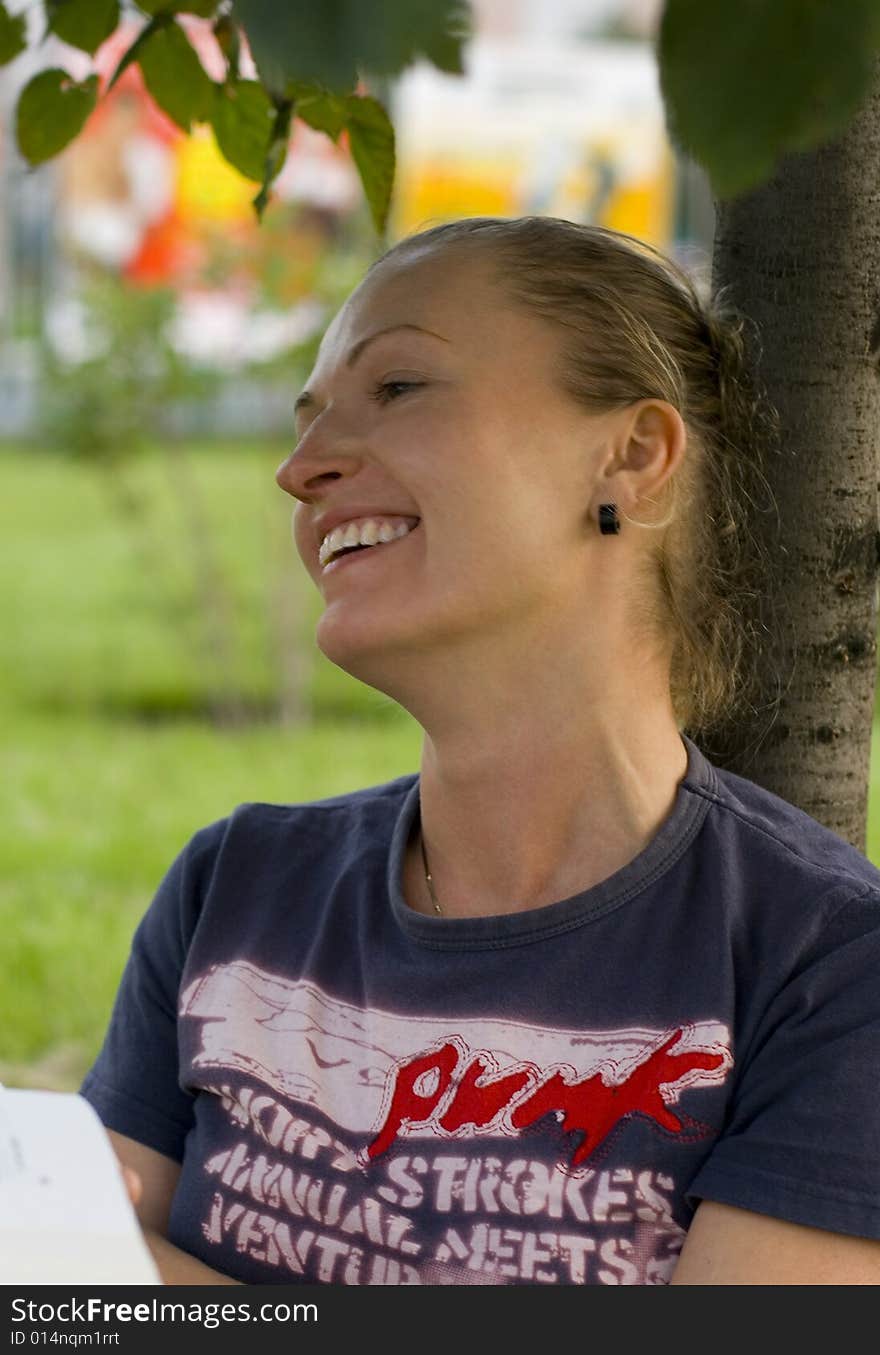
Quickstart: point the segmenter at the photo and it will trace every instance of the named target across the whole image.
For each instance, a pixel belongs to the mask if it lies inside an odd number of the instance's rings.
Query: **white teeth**
[[[319,562],[322,566],[327,564],[336,553],[345,548],[356,546],[372,546],[386,543],[401,538],[409,533],[416,524],[400,520],[395,522],[384,519],[368,519],[359,523],[353,522],[336,527],[324,538],[319,551]]]

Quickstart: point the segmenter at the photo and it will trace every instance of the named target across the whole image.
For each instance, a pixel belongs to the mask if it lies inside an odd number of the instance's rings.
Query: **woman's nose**
[[[309,502],[319,496],[324,485],[333,480],[352,475],[362,462],[352,436],[313,435],[317,430],[312,426],[278,468],[275,477],[280,488],[300,501]]]

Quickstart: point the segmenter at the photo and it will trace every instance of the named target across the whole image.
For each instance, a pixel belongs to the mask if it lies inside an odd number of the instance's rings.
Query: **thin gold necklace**
[[[424,836],[420,828],[419,835],[420,839],[421,851],[427,885],[435,913],[439,916],[443,916],[442,909],[436,895],[428,865]]]

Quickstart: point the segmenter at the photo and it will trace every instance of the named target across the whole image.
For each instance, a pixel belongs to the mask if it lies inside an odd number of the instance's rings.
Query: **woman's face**
[[[361,284],[329,327],[297,413],[299,442],[277,473],[278,484],[298,499],[293,524],[298,551],[326,603],[317,631],[318,645],[334,662],[379,687],[383,661],[398,654],[521,635],[525,644],[546,632],[546,623],[570,606],[573,621],[589,615],[589,545],[597,530],[588,520],[606,419],[589,416],[561,391],[554,375],[559,339],[554,327],[512,306],[490,280],[488,262],[479,251],[445,250],[381,265]],[[417,522],[406,536],[322,563],[320,548],[328,529],[341,521],[387,517]]]

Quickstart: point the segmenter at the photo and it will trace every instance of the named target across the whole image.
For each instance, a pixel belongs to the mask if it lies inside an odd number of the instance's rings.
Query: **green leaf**
[[[393,127],[384,108],[378,101],[370,97],[351,96],[346,102],[347,122],[352,154],[361,179],[377,232],[383,234],[388,216],[395,171],[395,140]]]
[[[361,68],[382,76],[396,74],[421,56],[448,72],[462,72],[462,42],[468,34],[469,8],[462,0],[331,0],[283,0],[234,0],[234,16],[245,30],[261,79],[270,91],[279,96],[292,94],[291,81],[310,81],[339,93],[351,92]]]
[[[707,169],[716,195],[724,199],[748,191],[767,179],[785,153],[812,149],[842,133],[868,94],[880,45],[880,4],[875,0],[742,0],[735,4],[706,4],[704,0],[667,0],[659,32],[660,78],[671,136]]]
[[[223,14],[217,19],[212,28],[214,36],[227,64],[228,78],[232,80],[239,80],[240,54],[240,31],[227,14]]]
[[[154,32],[140,50],[138,60],[148,90],[156,102],[183,131],[190,133],[192,121],[207,121],[211,114],[214,98],[213,84],[181,27],[172,20]]]
[[[120,17],[118,0],[48,0],[47,13],[49,30],[66,42],[90,54],[94,52],[118,26]]]
[[[272,135],[275,109],[259,82],[253,81],[239,81],[215,86],[211,115],[211,123],[217,145],[223,157],[244,176],[257,182],[262,182]]]
[[[282,5],[276,0],[234,0],[233,15],[243,28],[260,77],[267,89],[278,99],[290,95],[290,82],[297,80],[316,82],[331,89],[348,93],[358,81],[355,58],[350,50],[344,29],[338,26],[338,11],[342,0],[325,0],[321,3],[287,0]]]
[[[136,0],[137,7],[146,14],[150,16],[155,16],[162,13],[170,15],[183,12],[206,18],[212,17],[218,6],[219,0]]]
[[[292,99],[284,99],[275,104],[275,115],[270,135],[269,149],[266,156],[260,191],[252,201],[258,220],[262,220],[262,216],[268,203],[270,186],[284,165],[289,147],[290,131],[294,105]]]
[[[470,6],[462,0],[381,0],[378,5],[357,4],[357,0],[347,0],[345,7],[360,68],[378,75],[395,75],[419,59],[426,59],[444,72],[463,74],[462,50],[464,42],[472,36]]]
[[[26,48],[26,18],[24,14],[10,15],[0,0],[0,66],[7,64]]]
[[[140,32],[131,45],[122,56],[107,86],[107,93],[113,88],[128,66],[138,59],[142,49],[151,39],[155,33],[172,22],[172,16],[162,13],[153,18]]]
[[[335,143],[346,124],[347,116],[347,98],[322,90],[317,86],[295,81],[293,88],[297,102],[296,106],[297,116],[311,127],[328,135]]]
[[[18,100],[16,116],[16,134],[18,146],[23,156],[33,165],[39,164],[57,154],[78,134],[96,104],[98,92],[98,76],[93,74],[81,83],[76,83],[65,69],[52,68],[35,75],[25,87]]]

